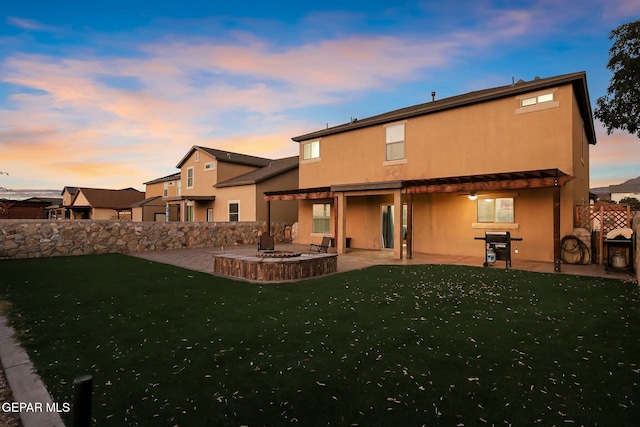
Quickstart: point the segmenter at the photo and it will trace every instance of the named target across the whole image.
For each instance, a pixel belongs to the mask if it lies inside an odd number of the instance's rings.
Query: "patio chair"
[[[309,254],[316,253],[327,253],[331,242],[331,237],[329,236],[324,236],[321,243],[319,244],[310,244],[309,253]]]
[[[258,251],[270,250],[274,250],[275,245],[274,244],[274,237],[268,234],[262,234],[259,239],[258,246]]]

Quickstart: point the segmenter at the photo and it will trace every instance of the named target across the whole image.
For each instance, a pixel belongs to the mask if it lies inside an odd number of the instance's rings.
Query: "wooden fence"
[[[620,228],[630,228],[632,219],[631,207],[629,205],[607,204],[597,204],[595,205],[577,205],[575,213],[576,216],[575,221],[576,227],[584,228],[592,232],[596,230],[596,240],[599,264],[603,264],[603,252],[604,240],[608,232]]]

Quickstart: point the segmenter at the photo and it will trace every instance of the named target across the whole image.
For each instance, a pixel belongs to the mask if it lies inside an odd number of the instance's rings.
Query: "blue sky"
[[[297,146],[290,137],[430,100],[432,90],[441,98],[524,80],[586,70],[592,104],[605,92],[611,75],[607,68],[610,30],[640,17],[640,0],[438,1],[408,2],[362,1],[287,2],[145,1],[80,1],[0,0],[4,15],[0,23],[0,172],[0,187],[62,189],[65,185],[108,188],[143,187],[143,182],[175,172],[175,165],[194,144],[274,158],[297,154]],[[598,144],[591,149],[591,187],[618,183],[640,175],[640,139],[622,131],[608,135],[597,121]]]

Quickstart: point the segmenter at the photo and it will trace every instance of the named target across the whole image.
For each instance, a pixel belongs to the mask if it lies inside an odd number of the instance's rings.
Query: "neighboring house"
[[[640,178],[635,178],[637,179],[630,180],[622,184],[614,185],[609,185],[610,200],[614,201],[618,203],[623,199],[628,198],[634,198],[640,201]]]
[[[53,204],[47,208],[48,210],[48,219],[71,219],[71,214],[70,207],[79,187],[65,186],[61,193],[62,199],[61,203]]]
[[[617,203],[626,198],[634,198],[640,200],[640,177],[636,177],[628,180],[620,184],[605,186],[607,187],[600,187],[592,188],[591,192],[595,195],[597,199],[602,200],[613,201]]]
[[[179,172],[167,176],[150,181],[144,183],[145,187],[145,199],[132,206],[133,221],[154,221],[163,222],[168,220],[173,221],[180,221],[179,213],[180,214],[178,205],[170,205],[165,201],[169,198],[174,198],[181,195],[181,177]]]
[[[585,72],[581,72],[482,90],[401,109],[292,138],[300,144],[299,190],[268,192],[266,198],[275,206],[278,200],[299,199],[298,243],[316,243],[325,235],[335,236],[337,253],[344,253],[349,239],[351,248],[393,251],[394,258],[412,257],[413,252],[467,256],[484,256],[484,241],[473,240],[489,231],[509,231],[512,236],[521,238],[518,258],[531,260],[555,261],[559,270],[561,237],[574,231],[574,205],[589,203],[589,144],[595,144],[596,140]]]
[[[47,218],[47,214],[46,210],[49,205],[56,203],[60,203],[60,199],[50,198],[33,197],[28,199],[17,201],[16,200],[0,199],[0,219],[43,219]]]
[[[109,219],[132,220],[131,206],[136,203],[142,201],[145,197],[145,193],[139,191],[132,188],[119,190],[87,188],[78,188],[69,208],[71,219],[85,219],[100,220]]]
[[[146,182],[146,199],[143,206],[134,206],[134,220],[161,221],[166,220],[166,213],[169,212],[169,220],[233,222],[238,221],[283,221],[291,224],[297,220],[297,202],[293,201],[268,209],[269,204],[264,198],[264,191],[291,190],[298,187],[298,156],[274,160],[199,146],[193,146],[177,165],[181,172]],[[146,206],[148,213],[143,213]]]

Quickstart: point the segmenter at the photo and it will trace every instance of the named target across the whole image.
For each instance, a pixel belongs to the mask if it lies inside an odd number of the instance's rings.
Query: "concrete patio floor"
[[[392,251],[386,251],[351,249],[346,254],[338,255],[338,273],[347,271],[360,269],[375,265],[447,264],[452,265],[482,266],[484,261],[482,256],[475,257],[414,253],[413,259],[394,260]],[[129,255],[149,260],[177,266],[206,273],[213,274],[213,255],[225,252],[231,253],[251,255],[255,254],[257,249],[255,245],[219,248],[211,248],[168,250],[137,253]],[[630,281],[636,279],[625,272],[606,272],[604,266],[598,264],[580,265],[562,264],[560,274],[566,274],[620,279]],[[512,269],[546,273],[554,273],[553,263],[519,260],[517,254],[512,254]],[[275,249],[280,250],[307,253],[310,246],[290,243],[277,243]],[[505,268],[505,261],[497,261],[495,265],[488,268]]]

